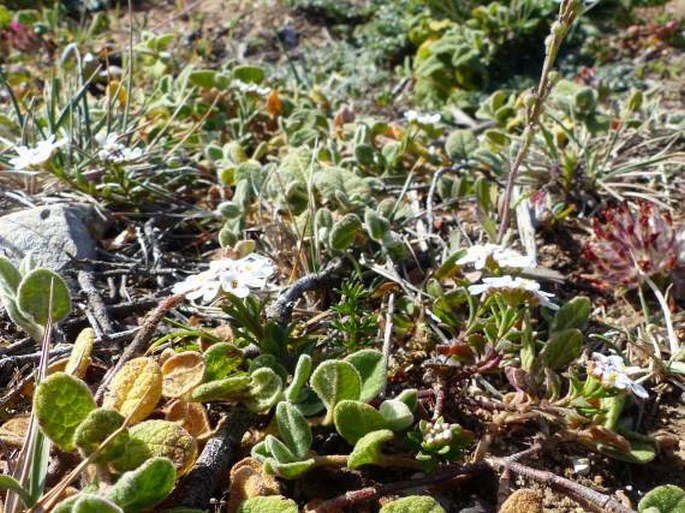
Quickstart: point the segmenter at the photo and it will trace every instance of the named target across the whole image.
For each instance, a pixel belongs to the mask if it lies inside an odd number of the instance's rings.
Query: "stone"
[[[18,265],[21,259],[30,252],[37,267],[43,267],[59,272],[71,267],[75,259],[93,259],[96,254],[97,239],[101,238],[109,223],[108,217],[93,206],[84,204],[68,204],[60,203],[37,207],[13,213],[0,217],[0,253]]]

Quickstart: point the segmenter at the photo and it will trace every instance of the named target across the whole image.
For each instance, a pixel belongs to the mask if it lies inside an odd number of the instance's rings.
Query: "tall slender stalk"
[[[511,202],[513,187],[521,166],[528,153],[543,110],[544,104],[553,86],[553,81],[550,76],[560,48],[563,41],[582,11],[582,0],[562,0],[558,17],[551,27],[550,33],[545,42],[546,52],[539,83],[528,107],[527,118],[527,123],[521,138],[521,142],[517,154],[508,174],[501,211],[501,222],[497,236],[497,244],[501,243],[508,228],[511,216]]]

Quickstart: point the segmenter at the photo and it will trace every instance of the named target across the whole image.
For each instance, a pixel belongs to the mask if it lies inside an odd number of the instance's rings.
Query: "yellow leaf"
[[[89,362],[89,358],[93,348],[95,339],[95,333],[93,329],[89,328],[84,328],[79,334],[74,343],[72,350],[65,368],[65,372],[74,376],[81,378],[85,375]]]
[[[154,410],[162,394],[162,372],[156,361],[148,357],[140,357],[131,360],[125,364],[113,378],[109,389],[103,400],[103,407],[117,410],[121,414],[126,417],[130,417],[130,424],[134,424],[143,420]]]
[[[165,397],[176,398],[181,397],[193,390],[198,385],[202,383],[205,371],[205,365],[203,356],[199,352],[187,351],[175,355],[167,359],[161,367],[163,376],[163,386],[162,390]]]
[[[177,423],[197,439],[201,439],[206,437],[210,434],[211,429],[205,409],[201,403],[180,400],[176,400],[166,409],[165,416],[166,420]]]
[[[281,493],[280,486],[275,477],[266,473],[262,464],[254,458],[248,457],[236,463],[232,468],[230,472],[230,487],[228,495],[229,499],[225,509],[229,513],[236,513],[241,503],[246,500],[255,497],[261,496],[278,495]]]

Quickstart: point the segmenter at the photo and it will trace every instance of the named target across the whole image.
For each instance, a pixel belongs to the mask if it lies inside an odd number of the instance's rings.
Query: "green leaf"
[[[276,409],[276,419],[282,439],[295,456],[300,459],[304,458],[311,446],[313,438],[311,429],[306,419],[295,406],[287,402],[280,402]]]
[[[248,369],[248,373],[251,374],[259,368],[269,368],[275,372],[281,379],[284,384],[288,378],[288,373],[284,366],[280,363],[278,358],[273,354],[263,354],[260,355],[252,361]],[[272,324],[273,325],[269,325],[272,329],[276,326]]]
[[[262,412],[268,410],[276,404],[282,396],[283,383],[281,378],[270,368],[266,367],[262,367],[253,372],[251,375],[252,380],[249,395],[245,400],[245,404],[252,412]]]
[[[369,235],[371,239],[377,242],[382,242],[390,227],[390,222],[375,211],[373,209],[367,208],[364,217],[364,221]]]
[[[362,380],[360,374],[351,363],[344,361],[329,360],[321,363],[312,374],[310,381],[310,385],[325,405],[328,411],[328,417],[327,421],[329,421],[336,404],[342,400],[359,400],[362,386]]]
[[[353,213],[348,213],[341,219],[334,223],[330,231],[329,242],[331,248],[337,251],[343,251],[351,246],[357,233],[358,233],[362,225],[361,221],[357,215]]]
[[[129,428],[129,441],[124,456],[113,463],[116,468],[122,470],[133,470],[149,457],[163,457],[168,459],[174,464],[176,472],[179,476],[184,475],[192,466],[197,456],[197,442],[186,430],[175,422],[159,419],[151,419]]]
[[[191,400],[198,402],[218,402],[234,400],[244,395],[249,388],[252,381],[249,376],[235,376],[230,378],[218,379],[198,386],[191,392]]]
[[[292,381],[285,391],[285,398],[289,401],[297,402],[302,399],[302,389],[311,375],[312,363],[311,357],[307,354],[303,354],[299,357],[293,376]]]
[[[381,464],[382,460],[381,449],[382,445],[394,438],[393,431],[386,429],[382,429],[367,433],[357,441],[351,454],[348,459],[348,467],[354,469],[363,465],[374,464]]]
[[[29,494],[21,485],[17,480],[12,477],[8,475],[0,475],[0,489],[10,490],[17,493],[27,508],[31,507],[34,502],[31,498]]]
[[[22,312],[32,317],[40,326],[46,326],[49,318],[56,323],[60,321],[68,315],[71,309],[71,302],[69,290],[63,279],[55,273],[46,269],[36,269],[23,278],[17,290],[17,303]],[[52,312],[50,312],[50,294],[52,286]]]
[[[583,330],[586,326],[591,312],[592,304],[589,298],[582,296],[578,296],[565,303],[556,313],[550,329],[552,333],[570,329],[576,329]]]
[[[57,372],[41,382],[36,389],[34,397],[34,411],[41,429],[50,440],[63,450],[70,451],[74,449],[74,435],[76,430],[92,410],[96,409],[96,404],[87,385],[81,380],[63,372]]]
[[[80,378],[84,375],[88,365],[88,361],[94,346],[95,336],[95,331],[91,328],[85,328],[78,335],[74,343],[67,363],[65,368],[65,372]]]
[[[411,412],[413,412],[418,404],[418,395],[416,389],[404,389],[395,399],[401,401],[407,405]]]
[[[243,502],[239,507],[237,513],[298,513],[298,507],[295,502],[282,496],[265,496],[263,497],[254,497]]]
[[[17,268],[6,258],[0,255],[0,295],[12,297],[16,296],[17,290],[21,281],[21,276]]]
[[[583,333],[578,329],[567,329],[562,331],[554,332],[549,340],[545,345],[541,353],[542,361],[546,367],[556,370],[564,368],[579,357],[582,350],[583,342]]]
[[[101,444],[106,439],[115,431],[123,425],[125,419],[121,414],[113,410],[100,408],[92,410],[75,431],[74,442],[84,456],[88,456],[96,450]],[[124,454],[129,438],[128,430],[124,430],[111,441],[101,452],[97,457],[95,461],[100,463],[111,461],[120,457]]]
[[[315,464],[315,460],[312,458],[305,460],[288,463],[278,463],[275,459],[269,458],[264,463],[265,470],[270,473],[286,479],[296,479],[313,468]]]
[[[661,513],[680,513],[685,512],[685,491],[680,487],[673,485],[663,485],[653,489],[644,496],[639,503],[638,510],[641,513],[645,512],[649,508],[655,508]]]
[[[370,432],[386,428],[387,424],[384,418],[376,409],[369,405],[359,401],[347,400],[342,400],[335,406],[334,413],[334,421],[336,429],[340,435],[344,437],[350,444],[354,444],[365,435]]]
[[[386,382],[386,369],[383,356],[381,352],[373,349],[363,349],[347,356],[344,361],[351,363],[359,373],[362,381],[362,387],[359,400],[366,402],[374,398],[383,388]]]
[[[261,84],[265,78],[265,73],[263,69],[259,67],[255,66],[247,65],[240,65],[233,68],[232,73],[233,77],[244,82],[249,83]]]
[[[128,513],[133,513],[151,508],[165,499],[174,487],[176,476],[174,465],[168,458],[158,457],[147,461],[136,470],[124,473],[121,477],[112,487],[107,496],[110,500],[118,505]]]
[[[228,343],[222,342],[213,345],[205,351],[203,355],[205,362],[205,382],[209,382],[223,378],[238,367],[242,361],[242,354],[239,349]]]
[[[403,402],[398,399],[385,400],[379,407],[379,411],[385,420],[388,428],[394,431],[401,431],[409,428],[414,422],[414,417],[409,407]]]
[[[290,449],[282,442],[277,438],[272,435],[267,435],[265,439],[266,448],[270,454],[279,464],[283,464],[295,462],[297,459]]]
[[[445,151],[450,158],[454,160],[465,160],[471,157],[471,155],[478,147],[478,141],[472,130],[459,129],[451,132],[445,142]]]
[[[92,494],[80,494],[74,504],[72,509],[73,513],[124,513],[124,510],[122,509],[113,502],[104,497]]]
[[[446,513],[444,509],[438,504],[436,500],[431,497],[425,496],[407,496],[391,502],[382,507],[379,513]]]
[[[193,70],[190,74],[188,78],[189,82],[194,85],[203,89],[211,89],[215,84],[215,79],[217,72],[213,70]]]

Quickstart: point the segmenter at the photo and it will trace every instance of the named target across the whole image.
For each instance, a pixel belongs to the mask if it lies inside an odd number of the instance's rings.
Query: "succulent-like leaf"
[[[418,403],[418,395],[416,389],[405,389],[395,398],[405,403],[409,407],[410,411],[414,411]]]
[[[646,512],[649,508],[654,508],[660,513],[681,513],[685,512],[685,491],[680,487],[673,485],[664,485],[655,488],[648,492],[640,501],[638,507],[638,511],[642,513]]]
[[[428,496],[408,496],[393,501],[382,507],[379,513],[446,513],[444,509],[438,504],[436,500]]]
[[[130,417],[130,424],[134,424],[143,420],[154,410],[162,394],[162,383],[163,379],[161,369],[154,359],[147,357],[140,357],[131,360],[125,364],[113,378],[108,391],[103,400],[103,407],[116,410],[126,417]]]
[[[329,242],[332,249],[339,251],[343,251],[350,247],[356,235],[360,230],[362,225],[361,221],[357,215],[353,213],[348,213],[341,219],[334,223],[330,231]]]
[[[362,380],[362,387],[359,400],[366,402],[372,399],[382,390],[385,385],[386,379],[386,369],[383,356],[381,352],[373,349],[363,349],[347,356],[345,360],[353,365],[359,373]]]
[[[104,497],[92,494],[87,494],[83,493],[78,495],[78,499],[74,502],[72,512],[75,513],[124,513],[124,510],[120,508],[117,504]]]
[[[245,400],[245,404],[252,412],[262,412],[268,410],[276,404],[282,396],[283,383],[280,377],[271,368],[263,367],[258,369],[251,374],[252,382],[251,382],[249,395]]]
[[[278,463],[274,458],[269,458],[264,463],[265,470],[269,473],[274,474],[285,479],[294,479],[298,478],[315,466],[315,460],[312,458],[305,460],[288,463]]]
[[[90,355],[93,349],[95,338],[95,331],[91,328],[86,328],[80,332],[75,341],[65,368],[65,372],[80,378],[84,376],[88,366]]]
[[[163,501],[173,488],[176,478],[176,473],[173,463],[166,457],[156,457],[147,461],[134,471],[124,473],[121,477],[112,487],[107,495],[110,500],[129,513],[134,513],[148,509]]]
[[[401,431],[409,428],[414,422],[414,417],[408,406],[403,402],[398,399],[385,400],[379,407],[379,411],[385,420],[387,427],[394,431]]]
[[[577,296],[564,304],[555,314],[551,327],[551,332],[557,332],[568,329],[576,329],[583,330],[586,326],[591,312],[592,304],[589,298],[582,296]]]
[[[354,445],[357,441],[368,433],[386,428],[387,424],[384,418],[376,409],[369,405],[359,401],[347,400],[342,400],[335,405],[334,414],[334,421],[336,429],[340,435],[344,437],[350,444]]]
[[[15,297],[17,293],[17,290],[21,281],[21,275],[17,269],[6,257],[0,256],[0,295],[6,297]]]
[[[292,381],[285,391],[285,396],[288,401],[296,402],[301,399],[302,392],[302,388],[306,383],[310,376],[312,367],[312,361],[310,356],[306,354],[302,354],[299,358],[292,378]]]
[[[266,447],[271,456],[280,464],[291,463],[298,459],[286,445],[277,438],[272,435],[268,435],[265,439]]]
[[[393,432],[387,429],[382,429],[367,433],[357,441],[352,452],[348,458],[348,467],[353,468],[357,468],[363,465],[372,464],[378,464],[382,463],[381,446],[394,438]]]
[[[113,410],[99,408],[91,411],[75,431],[74,440],[75,444],[84,456],[88,456],[96,450],[101,444],[106,439],[116,430],[123,425],[125,419],[121,414]],[[108,462],[120,457],[124,454],[129,438],[128,430],[124,430],[109,443],[96,458],[96,462]]]
[[[145,421],[130,428],[129,433],[130,440],[124,456],[113,463],[118,470],[131,470],[139,465],[149,457],[165,457],[172,461],[179,476],[184,475],[192,466],[197,456],[197,442],[188,432],[176,423],[160,419]]]
[[[275,372],[281,379],[284,384],[288,378],[288,372],[278,359],[274,354],[261,354],[251,362],[247,372],[251,374],[258,369],[263,368],[269,368]],[[278,328],[275,324],[271,324],[265,328],[268,330],[277,330]]]
[[[50,318],[55,322],[59,322],[68,315],[71,309],[71,301],[68,287],[62,278],[54,272],[47,269],[37,269],[24,276],[17,290],[17,305],[22,312],[30,317],[41,326],[45,326]],[[49,295],[52,289],[52,303]]]
[[[225,377],[239,366],[242,360],[242,353],[234,346],[226,342],[223,342],[211,345],[204,353],[205,369],[205,381],[209,382],[220,379]]]
[[[205,362],[203,356],[199,352],[191,351],[185,351],[174,355],[167,359],[163,364],[161,368],[163,378],[162,387],[162,394],[164,397],[175,398],[181,397],[187,394],[197,386],[203,382],[205,371]]]
[[[545,366],[555,370],[563,368],[579,357],[582,350],[583,340],[583,333],[578,329],[567,329],[558,332],[554,332],[546,344],[541,353],[542,361]]]
[[[365,212],[364,219],[367,231],[371,239],[377,242],[382,242],[390,227],[389,221],[372,209],[367,208]]]
[[[11,476],[7,475],[0,475],[0,489],[9,490],[16,493],[20,497],[24,504],[27,508],[33,505],[34,502],[29,494],[21,485],[16,479]]]
[[[216,402],[231,401],[244,396],[249,388],[252,381],[249,376],[234,376],[229,378],[219,379],[197,386],[190,395],[191,401],[202,402]]]
[[[329,417],[331,417],[333,410],[338,402],[342,400],[359,400],[361,393],[361,388],[362,382],[360,374],[352,364],[346,361],[330,360],[323,362],[316,368],[311,377],[310,384],[313,389],[327,408]]]
[[[311,429],[306,419],[295,406],[287,402],[281,402],[277,405],[276,412],[276,418],[281,436],[287,446],[297,458],[302,459],[308,452],[311,446],[313,438]]]
[[[87,385],[82,381],[63,372],[58,372],[48,377],[40,383],[36,389],[34,397],[34,413],[43,432],[57,446],[66,451],[74,450],[74,435],[76,430],[81,423],[96,406],[95,402]]]
[[[266,496],[251,498],[243,502],[238,509],[238,513],[298,513],[298,507],[295,502],[282,496]]]

